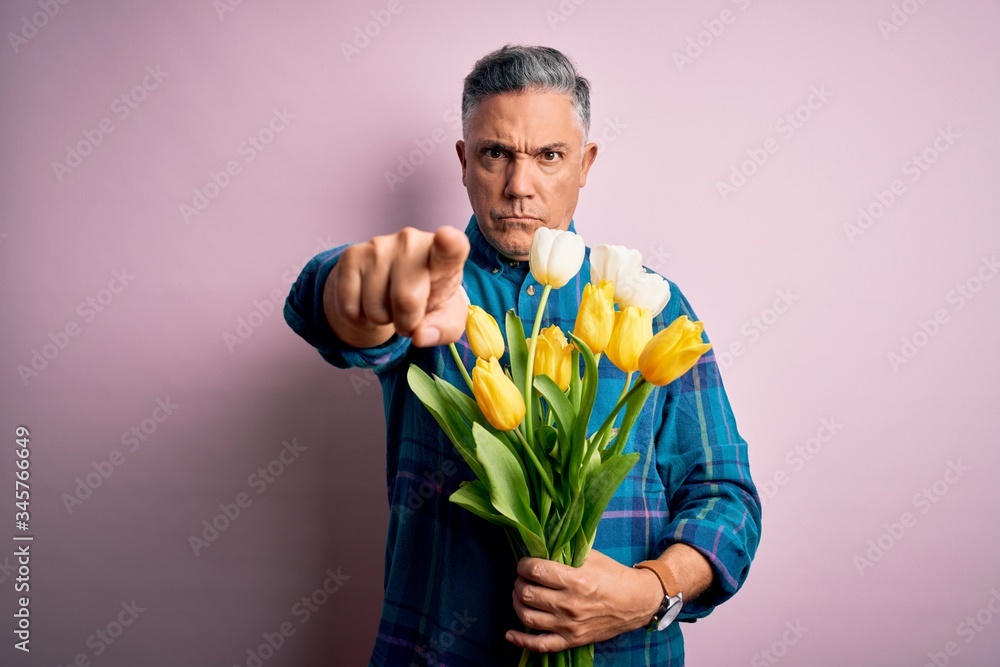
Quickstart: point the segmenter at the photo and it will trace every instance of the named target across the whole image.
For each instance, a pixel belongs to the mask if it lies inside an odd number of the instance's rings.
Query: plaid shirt
[[[370,665],[397,667],[444,665],[451,667],[486,667],[516,664],[521,651],[503,638],[506,630],[522,627],[512,609],[511,594],[516,576],[514,555],[502,529],[449,502],[448,496],[473,474],[434,420],[408,387],[405,372],[411,363],[466,389],[447,346],[419,349],[397,335],[376,349],[354,349],[340,342],[330,330],[322,305],[322,287],[344,246],[322,252],[307,264],[291,291],[284,310],[287,323],[334,366],[373,369],[381,382],[387,427],[387,488],[390,513],[386,549],[383,610]],[[710,350],[686,376],[652,393],[624,451],[638,451],[642,456],[613,497],[599,524],[594,548],[626,565],[656,557],[672,543],[681,541],[699,550],[713,566],[715,580],[709,590],[685,604],[678,620],[691,622],[704,616],[735,593],[744,582],[759,541],[762,507],[749,471],[747,445],[738,432],[714,355]],[[542,290],[528,270],[528,263],[503,258],[484,238],[473,215],[466,232],[472,243],[462,282],[472,301],[503,323],[507,309],[514,307],[530,332]],[[655,665],[678,667],[685,663],[681,626],[674,622],[664,632],[633,631],[596,645],[595,666]],[[590,269],[589,250],[581,271],[569,285],[551,292],[542,324],[571,330]],[[625,375],[607,361],[600,364],[600,388],[591,428],[597,427],[621,392]],[[656,332],[681,315],[698,319],[674,283],[667,308],[653,320]],[[468,367],[475,362],[464,336],[457,345]]]

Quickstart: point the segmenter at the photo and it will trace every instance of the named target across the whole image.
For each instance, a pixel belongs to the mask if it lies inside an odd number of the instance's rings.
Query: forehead
[[[487,96],[481,100],[470,121],[469,130],[469,140],[483,140],[490,139],[538,145],[556,142],[574,143],[582,140],[582,132],[573,110],[573,101],[570,95],[561,93],[547,93],[526,91]]]

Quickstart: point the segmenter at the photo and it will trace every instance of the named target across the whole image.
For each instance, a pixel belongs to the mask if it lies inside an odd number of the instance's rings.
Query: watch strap
[[[661,560],[656,559],[643,561],[634,565],[633,568],[641,568],[650,570],[657,576],[662,586],[665,597],[676,597],[681,591],[676,579],[669,565]]]

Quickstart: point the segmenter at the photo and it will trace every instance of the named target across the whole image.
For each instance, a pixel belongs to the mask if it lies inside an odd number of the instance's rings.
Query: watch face
[[[681,596],[674,596],[676,597],[670,598],[668,606],[662,617],[657,624],[657,630],[661,631],[665,629],[670,623],[674,621],[679,614],[683,605]]]

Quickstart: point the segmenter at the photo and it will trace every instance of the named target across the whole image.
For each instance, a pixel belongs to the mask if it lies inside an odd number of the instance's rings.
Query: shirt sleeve
[[[705,616],[736,593],[747,577],[752,559],[759,543],[761,528],[761,503],[750,473],[747,444],[738,432],[734,416],[723,385],[714,350],[709,350],[689,372],[665,388],[657,436],[657,466],[666,489],[673,491],[668,499],[669,519],[657,538],[656,549],[659,554],[672,543],[681,542],[695,548],[707,558],[714,570],[713,584],[696,599],[685,602],[678,620],[692,621]],[[665,315],[666,323],[682,315],[697,320],[689,302],[671,282],[672,295]]]
[[[402,360],[409,348],[411,339],[395,334],[385,343],[377,347],[361,349],[350,346],[339,339],[330,328],[323,306],[323,287],[330,272],[348,245],[343,245],[319,253],[308,262],[291,288],[284,307],[284,317],[289,326],[308,343],[317,349],[323,359],[338,368],[364,368],[379,373],[389,370]]]

